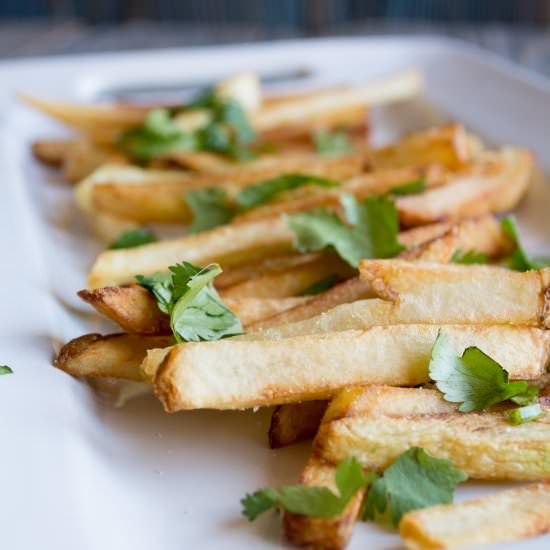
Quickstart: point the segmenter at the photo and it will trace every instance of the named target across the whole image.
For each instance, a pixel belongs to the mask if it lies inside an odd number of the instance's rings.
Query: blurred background
[[[128,50],[274,40],[289,38],[346,35],[363,36],[385,34],[427,34],[457,37],[494,51],[535,70],[550,75],[550,0],[178,0],[0,0],[0,58],[14,58],[28,56]]]

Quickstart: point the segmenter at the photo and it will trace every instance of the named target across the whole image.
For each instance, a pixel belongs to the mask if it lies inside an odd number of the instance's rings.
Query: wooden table
[[[130,50],[261,41],[300,37],[296,30],[281,28],[266,28],[249,25],[228,25],[140,22],[131,22],[116,26],[88,26],[73,20],[55,22],[0,23],[0,58],[18,58],[30,56]],[[488,49],[536,71],[550,76],[550,29],[529,26],[442,24],[395,23],[382,21],[373,21],[334,28],[330,34],[336,36],[361,36],[387,34],[409,35],[414,34],[426,34],[456,37]]]

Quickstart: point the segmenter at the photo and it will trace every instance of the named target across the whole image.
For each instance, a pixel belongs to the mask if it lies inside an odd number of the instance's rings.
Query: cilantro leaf
[[[175,150],[195,150],[197,146],[196,136],[192,133],[183,131],[173,123],[170,117],[170,112],[165,109],[152,109],[147,115],[142,125],[128,130],[119,137],[117,144],[120,150],[131,157],[142,162],[147,162],[159,156]]]
[[[337,274],[331,274],[326,277],[314,283],[301,292],[301,296],[308,296],[315,295],[330,289],[335,285],[339,278]]]
[[[141,162],[147,162],[159,156],[176,150],[193,151],[202,150],[213,151],[240,160],[246,160],[254,157],[253,153],[244,147],[255,139],[255,134],[248,120],[246,112],[238,102],[232,99],[218,97],[214,91],[208,91],[200,96],[186,107],[171,110],[159,108],[149,111],[142,125],[130,129],[122,133],[117,144],[124,153]],[[205,126],[194,131],[184,131],[174,122],[174,118],[179,112],[199,108],[208,110],[210,114],[210,122]]]
[[[426,178],[422,177],[416,180],[408,182],[393,188],[390,192],[391,195],[398,196],[402,196],[414,194],[418,194],[422,192],[426,189],[427,185]]]
[[[410,511],[435,505],[451,503],[456,485],[467,479],[467,474],[461,470],[454,467],[451,461],[432,457],[421,448],[413,447],[400,455],[392,465],[386,469],[383,476],[376,479],[370,488],[368,493],[364,510],[364,519],[375,519],[377,514],[383,514],[390,507],[393,526],[398,525],[403,515]]]
[[[316,151],[323,156],[336,156],[353,153],[355,148],[354,148],[353,144],[346,133],[342,131],[331,131],[322,129],[314,130],[313,137],[313,141]]]
[[[348,458],[339,463],[335,472],[335,482],[338,494],[327,487],[321,486],[315,486],[293,485],[285,486],[278,490],[271,488],[265,488],[245,496],[241,501],[243,515],[252,521],[262,513],[273,507],[279,507],[291,512],[316,517],[332,517],[342,512],[356,492],[367,485],[372,478],[364,475],[361,465],[355,458]]]
[[[286,216],[288,226],[295,234],[294,247],[301,252],[316,251],[329,247],[334,248],[339,255],[353,267],[357,267],[359,260],[366,258],[388,258],[396,255],[404,249],[398,241],[399,223],[397,211],[392,200],[385,197],[371,197],[360,203],[352,195],[342,194],[341,201],[348,224],[344,224],[335,213],[322,209]]]
[[[513,409],[509,413],[508,418],[511,424],[515,425],[519,425],[528,422],[536,420],[542,416],[543,412],[542,408],[539,403],[533,404]]]
[[[151,292],[156,299],[159,309],[170,316],[170,324],[176,341],[181,342],[186,341],[217,340],[225,337],[244,333],[239,319],[222,301],[212,284],[213,279],[222,272],[221,268],[216,264],[201,268],[187,262],[183,262],[170,267],[168,273],[156,273],[151,276],[136,275],[136,281]]]
[[[532,396],[533,391],[525,381],[509,382],[507,373],[500,364],[484,353],[478,347],[470,347],[466,349],[461,358],[457,356],[450,342],[444,333],[440,331],[433,346],[429,368],[430,377],[435,382],[437,389],[444,394],[444,399],[450,402],[461,403],[459,411],[463,412],[482,411],[497,403],[521,396]]]
[[[13,372],[13,371],[9,366],[5,365],[0,365],[0,375],[12,374]]]
[[[481,252],[477,252],[474,250],[470,250],[464,253],[463,253],[461,249],[457,249],[453,254],[450,261],[451,263],[464,264],[470,265],[473,264],[488,264],[488,257],[486,253]]]
[[[505,266],[517,271],[526,271],[550,266],[550,258],[538,257],[531,258],[527,253],[521,242],[518,228],[514,217],[509,216],[501,219],[501,227],[511,240],[514,246],[514,251],[502,262]]]
[[[154,242],[157,240],[153,232],[147,228],[138,228],[136,229],[131,229],[123,232],[109,245],[109,249],[118,249],[131,248]]]
[[[242,209],[246,210],[254,208],[270,200],[276,195],[282,192],[293,190],[305,185],[315,185],[327,188],[340,186],[338,182],[321,177],[311,175],[294,173],[295,174],[287,174],[253,184],[246,187],[237,194],[235,200],[238,206]]]
[[[184,198],[192,212],[193,216],[193,221],[189,228],[189,233],[196,233],[228,223],[234,215],[234,209],[229,205],[227,195],[223,189],[214,187],[206,188],[189,191],[184,194]]]

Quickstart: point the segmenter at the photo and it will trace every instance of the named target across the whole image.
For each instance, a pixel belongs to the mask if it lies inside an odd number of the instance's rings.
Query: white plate
[[[35,165],[29,153],[30,139],[62,132],[57,126],[15,102],[14,93],[21,90],[43,96],[90,101],[111,88],[134,83],[213,79],[244,69],[279,71],[308,68],[313,74],[307,85],[360,81],[412,65],[424,68],[427,79],[427,99],[375,112],[376,137],[384,141],[402,131],[457,117],[493,143],[522,143],[533,149],[543,170],[550,174],[550,84],[479,51],[438,39],[380,38],[306,41],[246,46],[93,56],[78,56],[0,64],[0,236],[0,305],[0,362],[12,365],[16,374],[0,379],[0,542],[11,550],[39,548],[62,550],[138,550],[275,548],[284,546],[275,514],[269,513],[251,525],[240,516],[239,498],[260,486],[295,482],[307,455],[307,444],[272,452],[265,442],[270,412],[193,412],[167,416],[154,399],[144,396],[117,410],[93,394],[88,387],[51,367],[52,343],[99,329],[103,325],[74,299],[74,292],[85,285],[85,270],[100,246],[89,237],[84,222],[72,203],[70,189],[52,173]],[[550,188],[539,179],[517,212],[531,251],[544,253],[550,226],[548,211]],[[372,524],[359,524],[350,548],[400,549],[399,537]],[[476,484],[459,489],[457,500],[496,490],[494,485]],[[544,537],[508,547],[533,550],[547,548],[550,538]]]

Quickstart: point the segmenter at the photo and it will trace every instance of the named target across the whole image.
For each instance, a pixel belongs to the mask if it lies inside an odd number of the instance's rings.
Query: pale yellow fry
[[[407,513],[402,519],[399,526],[400,534],[407,549],[414,550],[450,549],[485,544],[496,544],[526,539],[550,532],[550,483],[538,483],[505,491],[501,491],[484,497],[455,504],[435,506]]]

